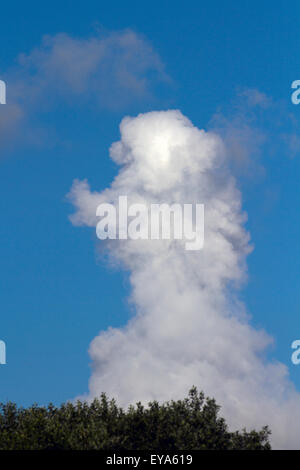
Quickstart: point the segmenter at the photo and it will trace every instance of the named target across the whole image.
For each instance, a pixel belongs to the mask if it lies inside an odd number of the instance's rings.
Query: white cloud
[[[246,88],[237,91],[234,98],[225,108],[220,106],[211,120],[209,128],[221,136],[226,146],[228,164],[233,174],[241,179],[248,178],[254,179],[264,176],[265,172],[264,166],[270,156],[276,155],[294,158],[299,152],[299,118],[289,109],[290,105],[286,100],[277,100],[256,89]]]
[[[39,46],[35,48],[28,54],[20,54],[18,61],[18,79],[15,84],[15,92],[20,99],[35,101],[36,100],[50,101],[56,98],[71,98],[73,102],[81,96],[90,99],[98,105],[108,107],[119,108],[129,103],[133,100],[143,99],[150,96],[155,83],[169,80],[164,70],[164,65],[150,44],[142,37],[133,31],[125,30],[86,38],[78,38],[72,37],[65,33],[61,33],[54,36],[45,36]]]
[[[23,111],[22,111],[21,107],[16,104],[6,104],[4,105],[0,105],[0,139],[1,145],[0,150],[3,151],[3,147],[11,143],[12,140],[15,136],[18,130],[18,129],[22,122],[24,115]]]
[[[187,252],[180,244],[170,241],[151,241],[113,240],[104,242],[111,257],[129,269],[132,290],[131,297],[137,312],[124,328],[110,328],[97,336],[89,346],[93,370],[89,385],[89,399],[104,391],[124,405],[138,401],[161,400],[182,398],[193,384],[214,398],[222,405],[222,412],[234,430],[243,426],[258,428],[268,423],[273,431],[272,443],[279,448],[299,447],[300,414],[299,395],[288,378],[287,368],[283,364],[264,360],[264,352],[272,340],[266,333],[252,328],[244,305],[238,300],[237,287],[246,280],[246,256],[250,251],[249,236],[244,227],[246,216],[241,209],[241,195],[228,168],[228,155],[219,136],[198,129],[178,111],[146,113],[135,118],[125,118],[121,124],[121,140],[111,146],[110,155],[121,167],[111,187],[100,193],[90,191],[87,182],[75,182],[69,196],[77,210],[72,217],[73,223],[94,226],[97,222],[95,215],[97,205],[102,201],[115,203],[119,195],[127,195],[129,200],[147,203],[164,202],[205,203],[205,237],[204,250],[197,252]]]
[[[120,109],[142,101],[155,99],[155,86],[163,82],[170,85],[170,80],[164,70],[164,66],[160,58],[146,39],[130,29],[84,38],[74,38],[64,32],[53,36],[45,36],[40,44],[27,54],[20,54],[15,65],[0,77],[5,80],[7,87],[7,105],[0,105],[0,135],[1,153],[5,143],[16,145],[32,144],[40,146],[41,142],[48,143],[47,132],[37,126],[38,117],[62,104],[72,107],[87,105],[98,108]]]

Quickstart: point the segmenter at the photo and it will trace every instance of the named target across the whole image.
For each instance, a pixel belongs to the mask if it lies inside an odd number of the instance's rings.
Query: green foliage
[[[56,407],[51,404],[47,407],[39,407],[35,405],[27,409],[19,408],[14,403],[0,404],[0,450],[48,450],[52,449],[77,450],[103,450],[116,451],[127,450],[168,451],[201,450],[270,450],[269,437],[270,432],[266,426],[260,431],[229,432],[224,419],[218,416],[220,408],[213,399],[207,398],[193,386],[186,399],[159,404],[155,401],[144,407],[139,403],[135,406],[130,406],[126,412],[117,406],[115,400],[110,400],[102,393],[100,400],[96,399],[90,404],[79,401],[75,404],[69,403]]]

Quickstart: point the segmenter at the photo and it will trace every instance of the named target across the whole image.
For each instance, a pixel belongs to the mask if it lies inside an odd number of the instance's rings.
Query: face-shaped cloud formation
[[[155,203],[205,203],[205,241],[203,250],[190,252],[174,241],[115,240],[105,241],[108,252],[129,271],[132,290],[131,297],[137,312],[124,328],[111,328],[99,334],[91,343],[90,352],[93,363],[93,371],[89,386],[89,399],[104,391],[116,398],[124,405],[138,401],[161,400],[182,398],[191,386],[195,385],[217,399],[232,428],[270,426],[273,432],[273,444],[278,447],[297,447],[300,418],[299,396],[288,379],[286,366],[279,363],[268,363],[263,358],[264,351],[271,341],[268,335],[251,327],[243,304],[239,301],[236,290],[246,277],[246,257],[250,250],[249,237],[244,227],[246,217],[241,208],[241,195],[227,165],[228,155],[219,136],[198,129],[178,111],[150,112],[135,118],[125,118],[121,124],[121,140],[113,144],[110,150],[111,156],[121,167],[111,187],[100,193],[90,191],[87,182],[75,182],[69,196],[77,210],[72,217],[73,224],[96,226],[96,206],[102,202],[117,203],[118,195],[127,195],[132,202]]]

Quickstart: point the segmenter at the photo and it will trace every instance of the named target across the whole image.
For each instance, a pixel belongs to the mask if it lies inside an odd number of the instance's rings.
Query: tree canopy
[[[51,404],[46,407],[34,405],[28,408],[17,407],[14,403],[0,403],[0,450],[107,450],[112,451],[135,450],[160,451],[165,450],[173,451],[182,450],[271,450],[269,439],[270,432],[267,426],[258,431],[252,430],[248,433],[245,429],[231,433],[224,419],[219,416],[220,408],[213,399],[206,397],[203,392],[198,392],[194,386],[185,399],[160,404],[156,401],[151,402],[145,407],[140,403],[125,410],[117,406],[115,399],[109,399],[105,394],[89,403],[79,401],[75,404],[67,403],[57,407]]]

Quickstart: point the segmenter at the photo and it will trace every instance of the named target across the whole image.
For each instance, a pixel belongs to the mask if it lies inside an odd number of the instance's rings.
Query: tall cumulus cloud
[[[193,384],[218,400],[232,429],[260,427],[267,424],[271,427],[273,446],[280,448],[298,447],[300,425],[300,397],[289,380],[286,366],[278,362],[270,362],[265,359],[265,350],[273,340],[265,332],[253,329],[244,304],[239,299],[238,290],[247,278],[246,258],[251,250],[249,235],[245,229],[246,215],[242,210],[240,194],[228,163],[230,157],[221,138],[215,133],[197,129],[179,110],[144,113],[134,118],[125,117],[120,125],[121,139],[110,147],[110,156],[121,167],[110,187],[101,192],[91,192],[87,181],[75,181],[68,197],[77,209],[71,217],[73,224],[93,227],[97,224],[96,209],[100,202],[117,203],[119,195],[128,195],[129,202],[158,203],[203,203],[205,207],[205,239],[203,251],[185,251],[184,245],[171,240],[113,240],[102,242],[113,260],[121,264],[130,273],[131,299],[135,307],[135,314],[123,328],[110,328],[96,336],[90,346],[92,369],[88,398],[92,398],[104,391],[124,405],[138,401],[163,400],[182,398]]]

